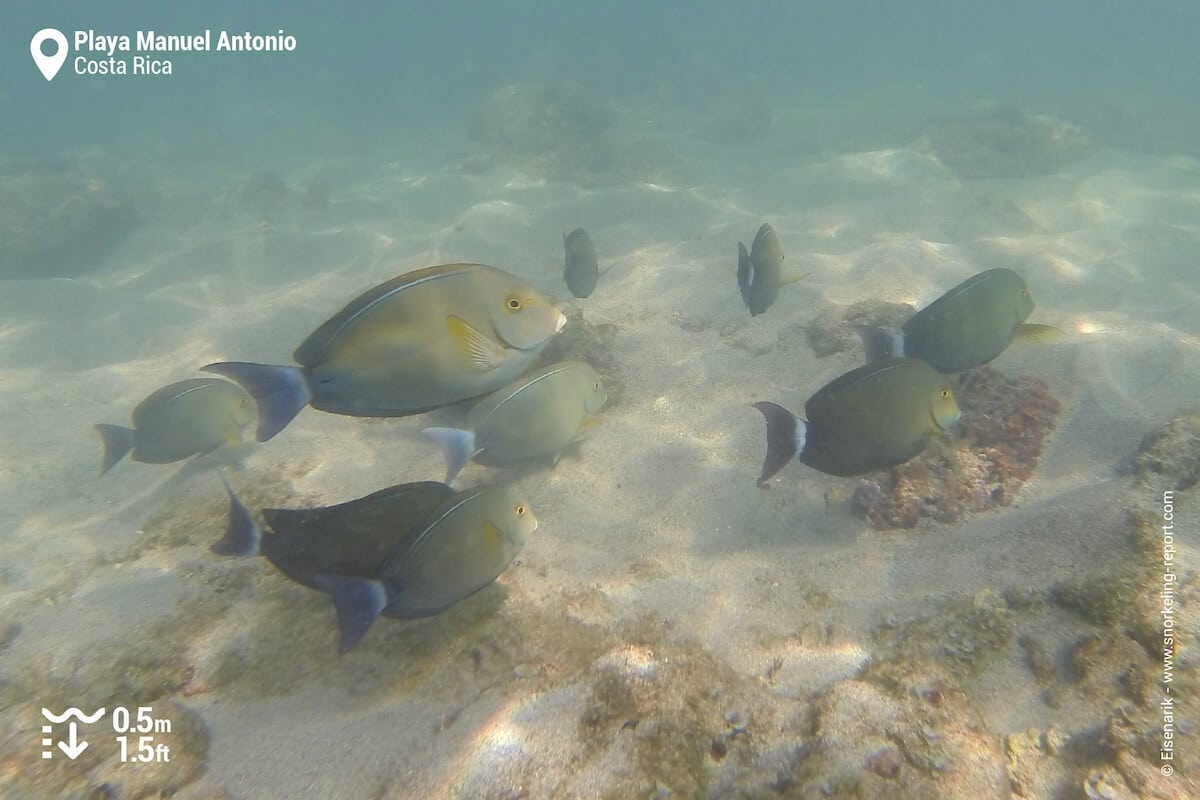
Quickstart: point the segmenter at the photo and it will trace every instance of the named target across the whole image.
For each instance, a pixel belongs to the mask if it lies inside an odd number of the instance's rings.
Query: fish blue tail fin
[[[216,554],[226,556],[259,556],[262,537],[262,531],[246,508],[236,496],[222,474],[221,479],[225,486],[230,500],[230,511],[226,532],[222,539],[212,545],[209,549]]]
[[[905,356],[903,335],[899,332],[879,327],[859,325],[854,327],[863,343],[865,354],[865,363],[870,364],[889,357],[901,357]]]
[[[108,424],[97,424],[93,425],[103,440],[104,452],[103,461],[100,476],[105,474],[128,453],[134,448],[134,430],[126,427]]]
[[[470,459],[479,452],[476,448],[474,435],[472,431],[452,428],[436,427],[430,427],[421,431],[425,436],[435,442],[441,448],[446,462],[447,470],[444,482],[449,485],[465,466]]]
[[[767,450],[758,484],[759,487],[764,487],[769,479],[803,451],[806,438],[807,424],[782,406],[772,402],[757,402],[753,406],[762,413],[766,421],[767,429]]]
[[[361,578],[330,575],[316,575],[313,580],[317,588],[331,595],[336,610],[340,637],[339,651],[343,655],[355,647],[387,604],[386,590],[380,581]]]
[[[272,438],[288,425],[295,416],[309,404],[311,397],[303,369],[298,367],[269,365],[244,362],[219,362],[206,365],[200,369],[230,378],[243,387],[256,401],[258,412],[257,440],[261,443]]]

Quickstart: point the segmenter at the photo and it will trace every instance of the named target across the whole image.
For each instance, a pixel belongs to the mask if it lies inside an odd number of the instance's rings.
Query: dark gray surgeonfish
[[[331,595],[337,612],[342,654],[357,645],[378,616],[413,618],[433,616],[488,585],[506,570],[538,523],[528,504],[506,488],[486,488],[456,492],[444,483],[424,482],[399,485],[338,506],[306,510],[275,509],[263,511],[271,532],[263,532],[231,490],[230,520],[225,537],[212,548],[225,555],[265,555],[285,574],[300,583]]]
[[[851,476],[900,464],[919,454],[932,437],[956,424],[961,415],[948,379],[921,360],[890,358],[846,372],[815,393],[805,404],[806,419],[802,419],[776,403],[760,402],[753,404],[765,417],[767,428],[767,451],[759,481],[760,487],[794,458],[817,470],[836,476]]]
[[[478,264],[446,264],[407,273],[365,292],[314,331],[293,354],[298,367],[238,362],[213,363],[202,368],[237,380],[256,400],[259,412],[258,441],[266,441],[283,429],[306,405],[332,413],[356,416],[408,416],[487,394],[520,375],[532,365],[550,338],[563,329],[567,319],[548,299],[515,276],[494,267]]]
[[[599,273],[596,252],[591,240],[584,229],[578,228],[563,236],[565,255],[564,279],[573,296],[577,298],[587,298],[594,290],[598,281]]]
[[[159,464],[176,462],[197,455],[209,453],[224,445],[236,446],[241,443],[241,431],[255,419],[254,401],[241,387],[224,379],[207,377],[184,380],[158,389],[138,404],[131,414],[133,428],[108,424],[94,425],[103,442],[104,454],[100,475],[104,474],[132,450],[132,459],[139,462]]]
[[[776,301],[781,286],[803,280],[808,274],[785,278],[782,269],[784,255],[778,238],[770,225],[765,222],[759,229],[748,253],[744,244],[738,241],[738,260],[737,281],[742,298],[753,317],[763,313]]]
[[[863,326],[857,329],[863,341],[868,363],[892,356],[916,358],[926,362],[942,373],[956,373],[987,363],[1001,354],[1015,338],[1045,341],[1059,336],[1062,332],[1052,326],[1024,323],[1034,309],[1034,302],[1025,281],[1016,273],[1006,268],[995,268],[974,275],[953,288],[911,317],[899,331]]]

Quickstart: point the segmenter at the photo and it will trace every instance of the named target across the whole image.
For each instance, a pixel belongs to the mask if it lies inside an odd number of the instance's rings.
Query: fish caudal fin
[[[436,443],[442,450],[446,463],[447,470],[444,482],[449,485],[465,466],[479,451],[475,445],[475,437],[472,431],[452,428],[436,427],[430,427],[421,431],[424,435]]]
[[[264,442],[275,436],[310,402],[311,396],[302,369],[298,367],[269,365],[243,362],[219,362],[204,366],[201,370],[222,375],[233,380],[244,388],[256,400],[258,415],[257,441]]]
[[[761,487],[784,466],[799,455],[803,451],[806,438],[806,423],[785,408],[774,402],[757,402],[753,406],[763,414],[767,427],[767,450],[758,484]]]
[[[884,328],[860,325],[854,327],[863,343],[867,365],[889,357],[904,357],[904,343],[902,333]]]
[[[335,606],[340,636],[339,650],[343,655],[355,647],[387,604],[386,590],[380,581],[361,578],[329,575],[318,575],[313,579],[317,588],[330,594]]]
[[[236,496],[222,474],[221,478],[230,500],[229,518],[225,535],[209,548],[213,553],[225,556],[255,556],[259,554],[262,535],[261,529],[246,508]]]
[[[134,448],[134,431],[128,427],[106,424],[96,424],[94,427],[103,440],[104,451],[103,461],[100,473],[101,477]]]

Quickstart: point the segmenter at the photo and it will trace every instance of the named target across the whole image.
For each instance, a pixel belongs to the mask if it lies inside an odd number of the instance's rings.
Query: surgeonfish
[[[584,229],[578,228],[563,236],[565,255],[564,279],[573,296],[577,298],[587,298],[594,290],[598,281],[599,273],[596,252],[590,238]]]
[[[553,456],[582,437],[596,423],[596,415],[607,401],[603,380],[590,365],[577,361],[567,361],[551,365],[510,383],[479,401],[469,412],[465,429],[438,427],[427,428],[422,432],[440,445],[447,464],[446,484],[451,483],[468,461],[475,458],[488,463],[504,463],[542,456]]]
[[[863,341],[868,363],[890,356],[916,358],[926,362],[942,373],[956,373],[987,363],[1001,354],[1016,337],[1041,340],[1054,338],[1062,332],[1050,326],[1024,323],[1034,309],[1034,302],[1025,281],[1016,273],[1006,268],[995,268],[979,273],[964,281],[912,316],[898,332],[887,329],[861,326],[858,331]]]
[[[919,454],[932,437],[958,423],[960,413],[949,380],[920,359],[889,358],[848,371],[816,392],[805,404],[806,420],[773,402],[760,402],[753,404],[765,417],[767,428],[767,451],[758,485],[762,485],[794,458],[815,469],[836,476],[851,476],[900,464]]]
[[[512,380],[532,364],[550,338],[562,330],[567,318],[548,299],[521,280],[497,268],[479,264],[446,264],[407,273],[367,291],[314,331],[296,350],[293,357],[300,366],[280,366],[242,362],[219,362],[202,369],[224,375],[240,383],[257,401],[259,410],[258,441],[266,441],[283,429],[306,405],[332,413],[356,416],[408,416],[486,394]]]
[[[133,461],[158,464],[175,462],[197,455],[211,452],[223,445],[241,444],[241,430],[255,419],[254,400],[237,384],[218,378],[207,377],[183,380],[158,389],[138,404],[131,414],[133,428],[107,424],[94,425],[105,446],[101,474],[105,474],[129,452]]]
[[[749,253],[742,242],[738,241],[738,260],[737,281],[742,298],[753,317],[764,313],[777,299],[780,287],[807,278],[807,274],[784,278],[782,268],[784,255],[778,238],[770,225],[764,222],[756,234]]]
[[[296,542],[287,534],[274,534],[278,543],[262,533],[232,490],[230,522],[221,551],[252,554],[256,541],[274,563],[288,563],[284,573],[331,596],[337,612],[341,653],[349,652],[361,639],[379,615],[407,619],[434,616],[493,582],[512,562],[538,524],[528,504],[506,488],[482,488],[457,493],[448,487],[433,489],[424,484],[409,484],[362,498],[357,508],[330,507],[311,517],[274,518],[284,529],[298,523]],[[335,542],[337,517],[350,520],[354,531],[353,556],[340,552]],[[426,503],[445,490],[450,493],[422,522],[415,519]],[[335,573],[334,569],[348,569],[361,574]],[[391,548],[380,556],[383,544]],[[277,549],[273,559],[267,548]]]

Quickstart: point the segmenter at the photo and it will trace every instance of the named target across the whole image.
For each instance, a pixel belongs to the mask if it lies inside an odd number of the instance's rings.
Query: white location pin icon
[[[48,82],[53,79],[65,62],[68,55],[68,42],[63,33],[56,29],[48,28],[41,30],[34,35],[31,41],[30,50],[36,65]],[[42,51],[42,44],[49,40],[56,44],[56,52],[52,55],[45,55]]]

